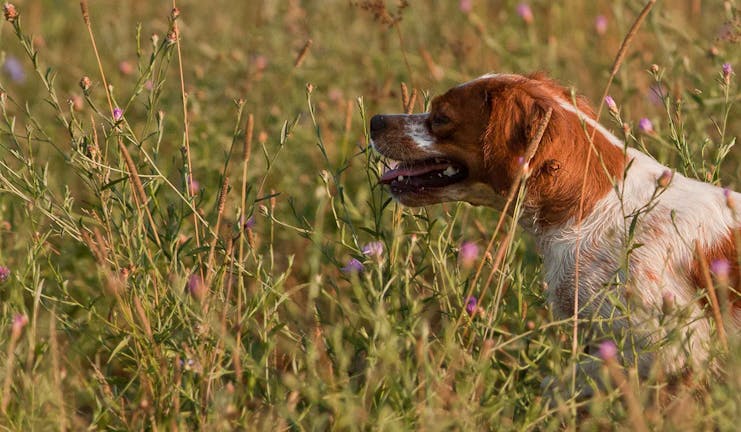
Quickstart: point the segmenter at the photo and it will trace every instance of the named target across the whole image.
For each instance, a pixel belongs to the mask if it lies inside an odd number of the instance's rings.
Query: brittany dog
[[[525,163],[529,172],[520,225],[534,237],[542,258],[548,301],[556,318],[573,317],[576,293],[581,326],[589,336],[587,351],[595,354],[595,347],[605,339],[620,340],[622,362],[637,366],[640,375],[646,376],[657,361],[667,373],[678,374],[690,368],[708,367],[710,341],[724,330],[736,335],[741,324],[738,259],[736,242],[741,226],[733,204],[741,202],[741,194],[690,179],[668,169],[649,156],[628,146],[599,123],[584,98],[573,98],[568,90],[541,75],[489,74],[453,88],[432,100],[428,113],[405,115],[375,115],[370,122],[371,146],[394,165],[379,178],[397,200],[406,206],[421,206],[450,201],[462,201],[502,209],[507,194]],[[532,159],[524,160],[529,144],[547,113],[552,113]],[[595,358],[579,366],[580,377],[598,380],[599,362]],[[715,298],[707,285],[713,278],[723,283]],[[707,271],[712,263],[717,274]],[[722,305],[723,319],[716,313]]]

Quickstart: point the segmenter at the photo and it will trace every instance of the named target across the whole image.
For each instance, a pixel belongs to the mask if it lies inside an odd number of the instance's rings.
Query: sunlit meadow
[[[0,31],[0,423],[2,430],[348,430],[612,430],[737,430],[741,415],[741,343],[731,333],[729,348],[715,347],[720,374],[689,374],[681,382],[658,373],[643,382],[611,360],[609,345],[604,351],[606,389],[587,401],[562,394],[545,398],[542,383],[555,379],[568,383],[573,364],[588,355],[571,347],[572,321],[554,321],[545,303],[538,256],[531,239],[507,215],[497,237],[491,242],[500,212],[460,203],[417,209],[402,208],[376,183],[383,165],[368,147],[367,120],[377,112],[423,111],[430,98],[456,84],[490,71],[525,73],[542,70],[603,107],[601,121],[627,142],[686,175],[738,190],[741,154],[735,145],[741,126],[738,117],[741,19],[733,1],[658,0],[632,40],[605,102],[601,100],[619,47],[647,1],[331,0],[89,1],[18,0],[4,5]]]

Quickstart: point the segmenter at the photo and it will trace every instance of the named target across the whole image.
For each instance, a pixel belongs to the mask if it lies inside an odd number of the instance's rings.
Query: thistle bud
[[[665,315],[669,315],[674,311],[675,307],[675,298],[674,294],[665,291],[662,295],[662,311]]]
[[[23,328],[27,325],[29,321],[27,316],[23,314],[17,314],[12,318],[11,331],[11,337],[16,340],[20,337]]]
[[[724,81],[727,85],[730,81],[731,77],[733,73],[733,69],[731,64],[729,63],[724,63],[722,66],[722,73]]]
[[[178,38],[178,30],[175,28],[171,28],[168,32],[166,36],[166,40],[169,45],[175,44],[177,42]]]
[[[669,170],[664,170],[657,180],[657,185],[662,188],[666,188],[670,183],[673,177],[673,173]]]
[[[723,188],[723,194],[726,201],[726,206],[730,209],[735,211],[735,202],[732,195],[731,190],[727,188]]]
[[[92,83],[91,79],[87,76],[83,76],[78,84],[86,95],[92,85]]]
[[[611,113],[617,114],[618,112],[618,108],[615,101],[610,95],[606,96],[604,101],[608,108]]]
[[[7,21],[11,23],[15,22],[19,15],[14,5],[9,3],[5,3],[3,6],[3,10],[4,16]]]

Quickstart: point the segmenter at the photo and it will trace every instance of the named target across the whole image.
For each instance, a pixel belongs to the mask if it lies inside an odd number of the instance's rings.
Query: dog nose
[[[370,131],[372,132],[376,132],[384,128],[385,128],[386,123],[385,116],[383,115],[376,115],[371,118],[370,123]]]

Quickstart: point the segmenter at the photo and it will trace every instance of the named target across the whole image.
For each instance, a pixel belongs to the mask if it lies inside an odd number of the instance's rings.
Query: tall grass
[[[92,2],[55,2],[21,1],[0,28],[0,375],[0,425],[11,430],[107,428],[114,429],[379,429],[546,430],[580,426],[584,429],[641,427],[672,430],[735,430],[738,421],[741,362],[738,335],[728,334],[728,348],[716,347],[725,372],[707,382],[692,376],[669,392],[666,376],[639,383],[631,369],[607,362],[603,367],[608,390],[586,401],[567,396],[546,404],[542,384],[554,378],[567,381],[573,365],[589,356],[571,349],[572,322],[550,318],[541,285],[540,263],[531,240],[507,217],[498,237],[491,238],[500,213],[463,204],[447,204],[417,210],[400,207],[376,184],[383,164],[367,149],[369,116],[377,112],[424,110],[430,98],[452,85],[491,70],[521,72],[543,70],[599,102],[620,42],[645,3],[640,1],[531,2],[532,18],[517,12],[517,2],[272,1]],[[634,40],[609,92],[620,108],[601,117],[627,141],[692,177],[738,188],[738,79],[722,71],[723,63],[738,66],[741,25],[733,2],[658,2]],[[608,28],[594,27],[599,15]]]

